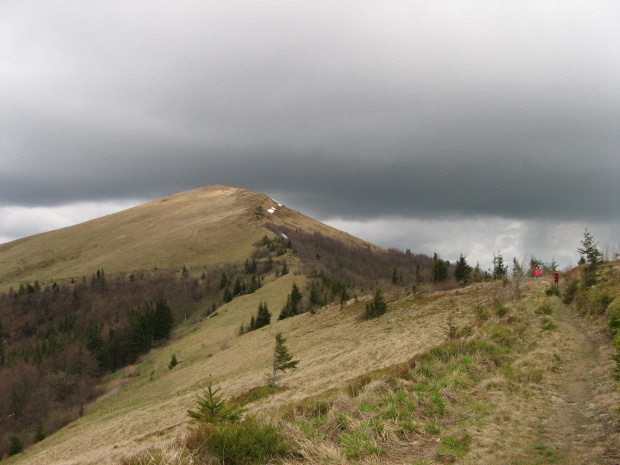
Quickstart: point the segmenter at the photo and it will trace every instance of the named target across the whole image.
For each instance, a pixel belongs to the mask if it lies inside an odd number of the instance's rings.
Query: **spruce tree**
[[[581,247],[577,249],[579,254],[583,257],[586,265],[585,272],[585,285],[594,285],[595,279],[594,279],[596,267],[600,260],[602,255],[598,248],[593,236],[586,227],[584,234],[584,238],[581,242]]]
[[[154,320],[153,325],[153,339],[156,341],[169,338],[173,328],[173,316],[172,311],[166,300],[162,298],[156,304],[153,317]]]
[[[387,309],[387,304],[384,298],[383,293],[381,289],[377,287],[372,301],[366,304],[366,310],[365,315],[366,319],[378,317],[386,313]]]
[[[299,360],[293,360],[293,356],[288,351],[285,345],[286,339],[280,331],[275,336],[275,345],[273,359],[273,374],[269,383],[273,386],[276,386],[277,382],[277,372],[280,371],[284,372],[289,369],[292,370],[296,369],[299,362]]]
[[[433,265],[432,274],[433,282],[441,282],[447,280],[449,276],[448,273],[449,262],[442,260],[435,251],[433,258]]]
[[[203,423],[219,423],[228,422],[233,423],[239,421],[242,417],[245,410],[238,404],[231,404],[219,395],[220,388],[213,389],[212,383],[209,383],[207,388],[202,388],[203,396],[197,395],[197,410],[186,410],[189,417]]]
[[[270,324],[271,314],[268,309],[267,304],[261,301],[259,305],[256,320],[256,329],[266,326]]]
[[[461,253],[457,262],[456,261],[455,273],[455,277],[458,283],[467,283],[469,282],[472,270],[472,267],[468,265],[465,257]]]
[[[35,432],[33,438],[33,443],[37,443],[43,440],[46,436],[44,428],[43,423],[40,419],[35,428]]]
[[[494,254],[493,263],[493,279],[501,279],[507,276],[507,271],[508,267],[504,263],[503,258],[499,250],[497,255]]]

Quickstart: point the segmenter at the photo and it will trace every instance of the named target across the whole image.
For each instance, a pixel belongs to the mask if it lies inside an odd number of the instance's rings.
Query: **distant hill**
[[[221,185],[215,185],[169,196],[123,211],[73,226],[28,237],[0,245],[0,284],[3,289],[20,282],[33,281],[47,282],[64,278],[87,276],[99,268],[109,274],[143,269],[192,267],[242,261],[252,254],[255,243],[267,234],[274,234],[267,227],[268,222],[308,233],[318,232],[351,245],[369,247],[376,251],[381,249],[328,226],[280,204],[267,196],[244,189]]]

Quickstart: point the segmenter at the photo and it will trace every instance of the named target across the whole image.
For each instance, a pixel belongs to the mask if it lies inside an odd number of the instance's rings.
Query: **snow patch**
[[[276,208],[275,207],[271,207],[266,211],[269,213],[273,214],[276,210]]]

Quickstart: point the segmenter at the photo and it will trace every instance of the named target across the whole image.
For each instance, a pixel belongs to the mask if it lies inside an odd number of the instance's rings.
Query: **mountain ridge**
[[[131,272],[138,269],[169,268],[179,269],[185,266],[203,266],[229,262],[240,262],[250,255],[256,242],[270,232],[266,226],[267,222],[309,232],[316,232],[335,237],[349,244],[362,245],[378,252],[381,248],[324,224],[280,204],[266,195],[245,189],[218,184],[175,194],[158,199],[115,213],[64,228],[31,236],[0,245],[0,281],[4,281],[3,288],[19,283],[38,280],[44,282],[56,279],[86,276],[99,269],[104,269],[106,273]]]

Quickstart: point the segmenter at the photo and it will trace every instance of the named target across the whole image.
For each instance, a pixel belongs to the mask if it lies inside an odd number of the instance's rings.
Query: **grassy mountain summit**
[[[4,283],[3,288],[21,281],[48,281],[54,279],[85,276],[100,268],[108,273],[127,272],[140,269],[192,267],[242,261],[251,255],[255,243],[266,234],[273,234],[266,227],[267,221],[308,232],[318,232],[361,246],[364,242],[283,206],[267,196],[243,189],[220,185],[215,185],[169,196],[113,214],[77,225],[28,237],[0,245],[0,284]],[[269,208],[276,210],[270,214]]]

